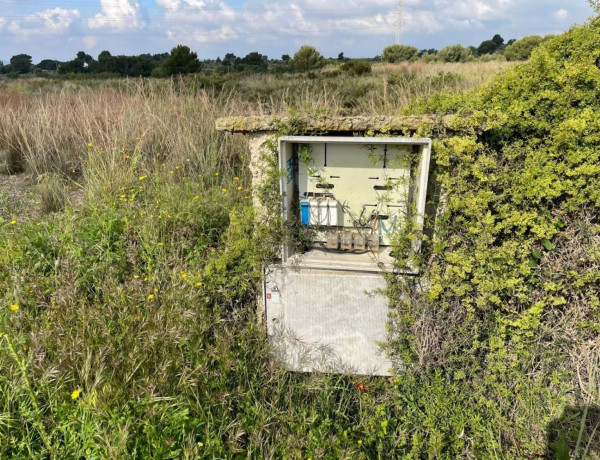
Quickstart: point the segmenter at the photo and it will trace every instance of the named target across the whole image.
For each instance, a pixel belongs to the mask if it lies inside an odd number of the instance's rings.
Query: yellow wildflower
[[[164,246],[164,243],[162,242],[157,243],[158,246]]]
[[[134,279],[139,279],[140,278],[139,275],[134,275],[134,277],[133,275]]]
[[[2,335],[4,334],[0,333],[0,339],[4,336]]]
[[[197,195],[193,197],[193,200],[198,200],[199,198],[199,196]]]
[[[16,220],[12,220],[10,223],[12,225],[14,225],[18,222]]]
[[[154,293],[158,293],[158,289],[156,288],[153,289]]]
[[[236,181],[239,181],[239,177],[235,176],[237,177],[234,177],[235,182]]]
[[[197,282],[196,285],[198,287],[202,286],[202,283],[201,282]]]
[[[186,274],[185,272],[181,274],[181,276],[183,279],[187,278],[187,272]]]
[[[218,171],[216,174],[215,172],[215,176],[219,176],[219,175]]]
[[[19,310],[19,306],[15,304],[13,304],[13,306],[12,304],[10,308],[11,310],[11,311],[15,312]]]
[[[226,193],[227,191],[226,187],[225,189],[224,187],[222,190],[223,193]]]
[[[362,440],[358,440],[358,445],[362,445],[363,441]]]
[[[79,398],[82,391],[82,390],[79,388],[72,392],[71,397],[72,400],[75,400]]]
[[[148,295],[147,299],[149,300],[153,300],[154,298],[154,294],[149,294],[151,295]]]
[[[178,170],[181,168],[178,166],[176,166],[175,169]]]
[[[144,175],[145,176],[140,176],[139,179],[141,181],[146,179],[148,177]]]
[[[93,146],[92,142],[89,142],[88,145],[88,147],[92,147]]]
[[[242,187],[240,186],[238,186],[237,190],[240,191],[242,190]]]

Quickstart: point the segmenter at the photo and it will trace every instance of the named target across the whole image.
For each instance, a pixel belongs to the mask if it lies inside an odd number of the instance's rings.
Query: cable
[[[267,12],[272,10],[272,6],[278,6],[282,10],[281,5],[246,7],[234,7],[227,5],[224,7],[220,5],[210,6],[201,6],[183,5],[183,7],[177,10],[172,10],[165,6],[149,6],[139,5],[138,7],[129,3],[108,3],[104,2],[99,5],[93,5],[85,2],[71,1],[60,1],[60,6],[52,1],[47,2],[41,1],[32,2],[29,6],[44,6],[45,2],[48,7],[76,6],[83,7],[128,7],[135,8],[136,11],[151,11],[174,12],[179,11],[183,12],[198,11],[226,11],[243,12],[262,11]],[[396,3],[392,2],[375,6],[344,6],[343,11],[381,11],[387,8],[391,9],[396,7]],[[339,12],[341,8],[327,8],[299,7],[298,10],[303,12],[307,11],[314,12]],[[14,2],[0,0],[0,4],[4,3],[10,5],[14,5]],[[24,2],[20,2],[18,6],[23,6]]]
[[[36,32],[28,33],[25,29],[24,32],[18,32],[12,33],[12,36],[21,36],[25,37],[40,36],[74,37],[79,36],[137,36],[162,36],[166,35],[166,31],[160,30],[153,32],[96,32],[92,31],[82,32],[64,32],[46,33]],[[386,30],[380,26],[373,26],[375,27],[353,28],[321,29],[317,31],[275,31],[253,32],[231,32],[232,38],[251,36],[277,35],[298,36],[304,36],[305,34],[320,35],[330,32],[355,31],[360,30]],[[215,32],[220,32],[216,29],[202,34],[195,34],[195,37],[202,36],[210,37]]]

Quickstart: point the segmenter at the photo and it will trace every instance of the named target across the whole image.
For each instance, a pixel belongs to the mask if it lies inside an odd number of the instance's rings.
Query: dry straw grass
[[[0,152],[4,158],[4,172],[17,173],[27,169],[34,174],[55,173],[71,179],[84,178],[87,185],[96,182],[109,185],[142,164],[150,168],[163,163],[185,165],[197,171],[229,170],[245,150],[244,139],[224,135],[215,131],[215,118],[226,115],[254,115],[267,114],[286,115],[291,112],[336,115],[365,114],[395,114],[419,99],[440,91],[463,91],[476,85],[503,69],[508,64],[486,63],[482,64],[403,64],[391,66],[376,66],[373,75],[358,78],[340,74],[328,77],[326,73],[316,76],[252,76],[228,82],[222,90],[199,89],[196,81],[128,80],[78,83],[35,80],[13,83],[0,81]]]
[[[33,174],[56,173],[72,179],[86,178],[86,183],[97,181],[110,183],[144,161],[148,166],[155,162],[184,165],[192,165],[199,170],[223,170],[231,167],[243,145],[239,139],[217,133],[214,128],[214,121],[219,116],[232,113],[247,112],[252,113],[252,107],[246,107],[228,93],[215,94],[211,91],[191,91],[175,83],[139,81],[135,82],[122,82],[116,86],[104,85],[100,88],[63,86],[37,94],[0,93],[0,99],[4,108],[0,114],[0,144],[7,153],[6,160],[10,172],[21,172],[25,165]]]

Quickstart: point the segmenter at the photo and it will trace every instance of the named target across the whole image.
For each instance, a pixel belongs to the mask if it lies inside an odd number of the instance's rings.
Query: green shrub
[[[437,55],[438,60],[445,62],[466,62],[472,54],[470,48],[464,48],[460,43],[455,45],[451,45],[441,49]]]
[[[533,50],[542,43],[543,39],[540,35],[532,35],[523,38],[507,46],[505,50],[504,55],[508,61],[523,61],[529,59]]]
[[[351,60],[346,62],[341,66],[341,70],[347,73],[352,76],[359,76],[371,73],[372,69],[371,63],[366,60],[363,59],[359,60]]]
[[[387,47],[383,50],[382,57],[383,61],[392,63],[410,61],[416,59],[418,56],[419,52],[418,48],[412,46],[395,44]]]
[[[421,409],[426,413],[438,398],[447,397],[463,409],[457,414],[445,409],[441,418],[429,420],[427,427],[414,429],[420,439],[438,431],[434,445],[431,438],[424,445],[450,456],[471,453],[475,458],[498,456],[502,458],[557,458],[558,449],[570,449],[570,458],[582,458],[586,444],[597,450],[597,443],[587,443],[593,429],[585,424],[584,406],[597,415],[597,389],[598,350],[595,342],[600,331],[600,227],[597,217],[600,207],[600,71],[600,22],[595,20],[540,45],[525,64],[514,66],[489,84],[465,96],[441,96],[422,104],[421,111],[455,115],[448,132],[434,141],[434,189],[431,196],[444,197],[436,212],[431,212],[424,253],[419,256],[405,252],[405,259],[418,257],[425,282],[391,279],[389,294],[395,301],[391,350],[409,366],[404,377],[420,387],[441,374],[449,387],[432,388]],[[556,427],[569,424],[558,419],[563,412],[574,413],[582,429],[577,453],[577,431],[560,445],[551,440]],[[399,250],[408,246],[402,242],[415,236],[409,227],[397,243]],[[464,437],[456,436],[448,427],[463,426]],[[414,427],[422,423],[424,415],[413,415]],[[420,135],[432,135],[431,128],[424,128]]]

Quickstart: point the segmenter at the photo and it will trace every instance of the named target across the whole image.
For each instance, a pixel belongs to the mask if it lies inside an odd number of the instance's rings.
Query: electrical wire
[[[89,36],[164,36],[167,32],[163,30],[152,31],[124,32],[96,32],[92,31],[82,32],[28,32],[24,29],[23,32],[15,32],[11,34],[14,36],[21,36],[25,37],[40,36],[58,36],[62,37]],[[307,34],[311,34],[311,36],[319,35],[321,36],[327,33],[332,32],[354,31],[361,30],[386,30],[380,26],[373,26],[375,27],[353,28],[321,29],[317,31],[274,31],[252,32],[231,32],[232,38],[246,37],[251,36],[269,36],[274,35],[297,36],[303,36]],[[194,37],[204,36],[209,37],[220,30],[217,29],[200,34],[194,34]]]
[[[103,2],[99,5],[90,4],[89,2],[72,0],[62,0],[59,2],[51,0],[41,0],[29,3],[20,0],[19,6],[66,6],[95,7],[99,6],[108,7],[122,7],[127,6],[136,8],[135,4],[119,2]],[[345,6],[343,11],[354,10],[375,10],[380,11],[386,8],[396,8],[397,2],[391,2],[386,4],[381,4],[377,6]],[[276,3],[275,4],[266,6],[254,6],[234,7],[226,5],[227,11],[267,11],[271,10],[273,6],[282,6]],[[220,5],[215,5],[197,6],[186,4],[182,10],[213,11],[222,11],[224,8]],[[140,5],[137,7],[141,10],[149,10],[172,11],[168,6]],[[339,12],[340,8],[327,8],[301,7],[301,11],[312,11],[316,12],[323,11],[323,12],[332,11]],[[15,1],[0,0],[0,4],[4,3],[10,5],[15,5]]]

